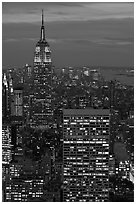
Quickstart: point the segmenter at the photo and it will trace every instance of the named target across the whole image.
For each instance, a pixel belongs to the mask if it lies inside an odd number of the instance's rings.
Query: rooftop
[[[109,115],[110,113],[110,109],[96,109],[90,108],[86,108],[84,109],[63,109],[63,114],[66,115]]]

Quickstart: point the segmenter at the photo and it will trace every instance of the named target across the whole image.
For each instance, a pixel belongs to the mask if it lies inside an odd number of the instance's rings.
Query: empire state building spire
[[[44,22],[44,18],[43,9],[42,11],[42,21],[41,32],[40,41],[44,42],[45,40],[45,33]]]
[[[42,9],[42,14],[41,25],[42,23],[41,27],[40,40],[37,42],[35,50],[34,59],[34,63],[49,63],[50,65],[51,61],[51,54],[50,47],[48,43],[45,38],[45,33],[44,20],[44,16],[43,11]]]

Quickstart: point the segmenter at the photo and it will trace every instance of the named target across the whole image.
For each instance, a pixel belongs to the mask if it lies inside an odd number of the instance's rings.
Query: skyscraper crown
[[[42,19],[41,31],[40,40],[37,42],[35,50],[34,59],[34,63],[51,63],[51,53],[49,45],[45,38],[45,33],[44,22],[44,18],[43,9],[42,11],[42,17],[41,21]]]

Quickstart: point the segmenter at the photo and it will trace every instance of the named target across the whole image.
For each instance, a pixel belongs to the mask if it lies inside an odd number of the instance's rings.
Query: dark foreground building
[[[64,113],[63,122],[64,122],[63,131],[64,142],[63,149],[63,153],[64,171],[63,169],[64,177],[63,183],[64,185],[64,201],[71,202],[84,201],[88,202],[95,201],[108,201],[109,197],[109,131],[110,111],[107,109],[93,109],[64,109]]]

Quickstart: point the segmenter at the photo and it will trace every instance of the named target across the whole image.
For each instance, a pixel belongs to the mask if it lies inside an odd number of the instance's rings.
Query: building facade
[[[63,147],[63,165],[64,163],[63,172],[63,176],[64,194],[63,201],[70,202],[74,202],[83,201],[87,202],[100,201],[108,201],[109,197],[108,189],[109,187],[109,135],[110,137],[109,130],[110,113],[108,109],[88,109],[63,109],[63,138],[64,142]]]
[[[8,124],[3,124],[2,127],[2,164],[9,164],[12,158],[11,157],[11,126]]]
[[[5,121],[9,120],[10,114],[10,103],[9,99],[10,101],[9,89],[9,85],[6,74],[4,72],[2,82],[2,119]]]
[[[18,117],[23,117],[23,88],[21,87],[14,89],[12,98],[11,103],[11,116],[16,116],[16,117],[20,116]]]

